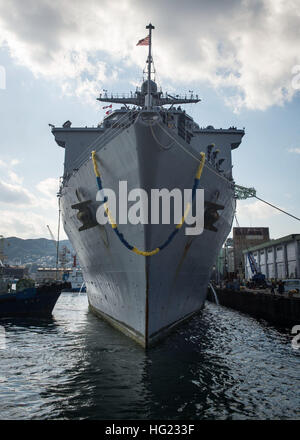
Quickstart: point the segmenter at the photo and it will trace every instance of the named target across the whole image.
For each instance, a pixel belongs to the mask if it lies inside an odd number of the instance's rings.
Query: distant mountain
[[[15,237],[9,237],[5,238],[4,247],[4,254],[8,257],[6,262],[13,263],[18,263],[18,262],[22,264],[31,262],[34,263],[39,263],[43,258],[46,263],[49,259],[49,262],[56,260],[56,242],[45,238],[35,239],[23,239]],[[71,251],[68,255],[71,260],[71,256],[74,252],[69,240],[61,240],[59,246],[60,250],[65,246]]]

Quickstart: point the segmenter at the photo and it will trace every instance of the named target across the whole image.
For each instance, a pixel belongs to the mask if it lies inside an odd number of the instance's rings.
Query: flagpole
[[[151,54],[151,39],[152,29],[156,28],[154,27],[150,22],[148,26],[146,26],[146,29],[149,29],[149,45],[148,64],[148,104],[147,106],[149,110],[151,106],[150,83],[151,79],[151,65],[152,61]]]

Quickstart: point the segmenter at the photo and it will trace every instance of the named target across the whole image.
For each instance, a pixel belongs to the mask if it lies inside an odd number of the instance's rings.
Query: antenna
[[[56,277],[57,279],[58,264],[59,256],[59,252],[60,234],[60,228],[61,210],[61,205],[60,203],[61,199],[60,200],[61,195],[60,193],[57,195],[58,199],[58,224],[57,241],[57,247],[56,264]]]
[[[147,106],[149,110],[151,106],[150,81],[151,83],[151,67],[152,59],[151,52],[151,48],[152,40],[151,42],[152,34],[152,29],[156,29],[155,28],[150,22],[148,26],[146,26],[146,29],[149,29],[149,45],[148,64],[148,104]]]

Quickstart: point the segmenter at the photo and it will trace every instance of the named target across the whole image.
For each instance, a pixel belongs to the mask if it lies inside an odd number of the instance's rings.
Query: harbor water
[[[0,350],[0,419],[128,419],[165,420],[234,419],[299,419],[300,350],[293,349],[290,330],[283,331],[241,313],[207,302],[204,310],[158,345],[146,352],[132,341],[88,312],[86,294],[64,293],[58,301],[50,320],[1,320],[0,324],[5,331],[5,342]]]

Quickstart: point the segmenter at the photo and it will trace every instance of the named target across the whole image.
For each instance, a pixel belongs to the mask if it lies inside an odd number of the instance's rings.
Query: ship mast
[[[151,69],[153,62],[151,51],[152,49],[152,30],[156,28],[150,23],[145,27],[150,31],[147,37],[139,41],[137,45],[148,45],[149,47],[147,62],[147,79],[143,82],[141,90],[136,90],[135,94],[126,97],[118,94],[108,96],[106,90],[103,97],[101,93],[97,100],[102,102],[117,103],[125,105],[134,105],[148,110],[152,108],[153,98],[155,99],[155,106],[157,107],[167,105],[173,105],[193,103],[198,103],[200,100],[197,95],[193,95],[193,91],[189,97],[185,96],[176,95],[176,97],[170,95],[156,90],[156,83],[155,86],[155,92],[151,86]],[[145,73],[144,69],[143,73]]]
[[[149,29],[149,46],[148,63],[148,98],[147,96],[148,104],[147,106],[149,110],[151,106],[151,95],[150,91],[151,73],[151,66],[152,62],[151,49],[151,43],[152,33],[152,29],[156,29],[155,28],[150,22],[148,26],[146,26],[146,29]]]

